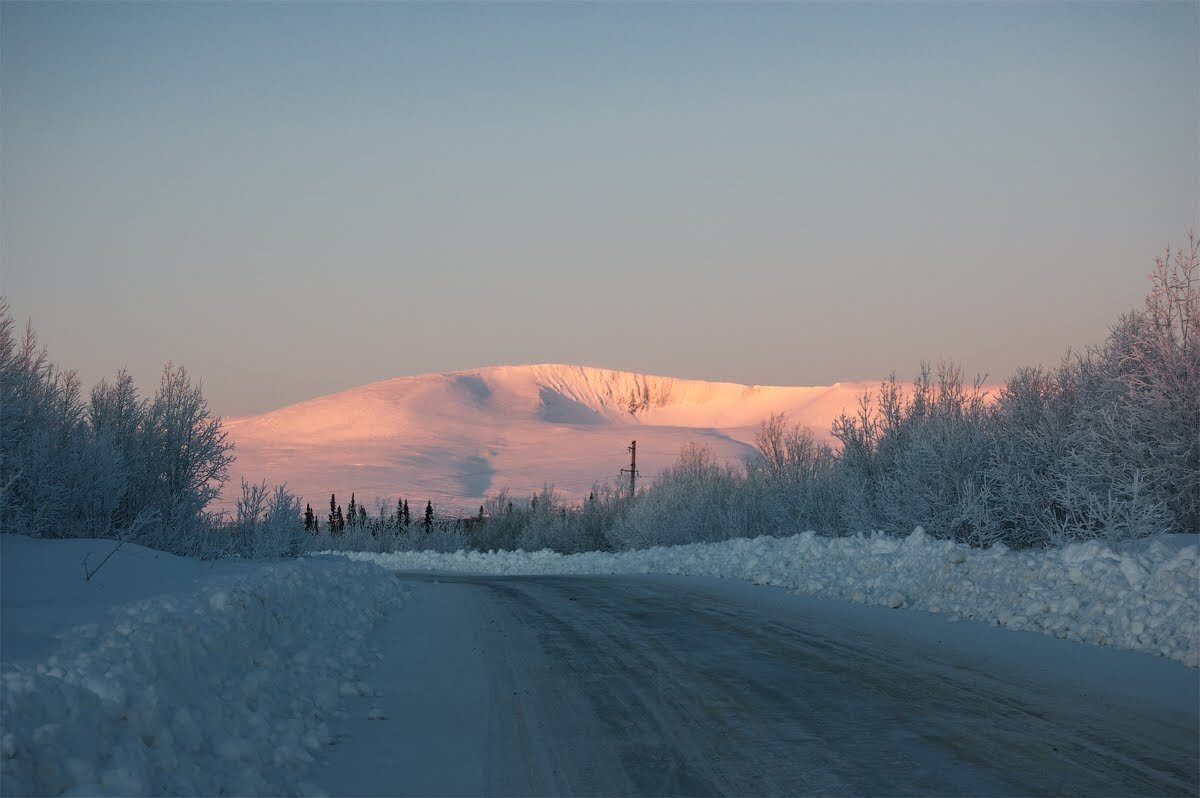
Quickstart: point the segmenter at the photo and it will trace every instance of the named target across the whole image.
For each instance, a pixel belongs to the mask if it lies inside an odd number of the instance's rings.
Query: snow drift
[[[384,609],[400,600],[400,584],[383,569],[338,558],[276,563],[202,563],[127,544],[87,583],[78,564],[90,551],[92,567],[114,546],[111,540],[39,541],[5,534],[3,544],[3,658],[0,681],[3,733],[0,742],[0,767],[5,795],[58,794],[158,795],[169,794],[311,794],[320,790],[302,780],[314,753],[330,742],[327,724],[344,693],[366,690],[353,676],[366,659],[364,640]]]
[[[1150,652],[1197,668],[1200,664],[1200,560],[1196,535],[1166,535],[1114,548],[1095,541],[1069,545],[1061,549],[1017,551],[999,545],[985,550],[932,538],[919,529],[903,540],[884,535],[824,538],[809,532],[787,538],[764,537],[621,552],[562,555],[553,552],[345,553],[351,559],[374,562],[396,571],[438,571],[522,575],[535,574],[671,574],[733,578],[792,589],[797,593],[942,614],[954,620],[967,619],[1089,643]]]

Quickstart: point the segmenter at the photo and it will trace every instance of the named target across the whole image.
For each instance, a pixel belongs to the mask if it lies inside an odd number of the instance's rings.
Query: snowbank
[[[904,540],[880,535],[825,539],[810,532],[784,539],[763,537],[624,552],[563,555],[551,552],[345,553],[351,559],[375,562],[395,571],[443,571],[500,574],[673,574],[732,578],[793,589],[798,593],[896,608],[905,607],[995,624],[1016,630],[1029,630],[1090,643],[1151,652],[1195,667],[1200,666],[1200,561],[1196,535],[1163,536],[1115,549],[1097,542],[1073,544],[1057,550],[1013,551],[1001,546],[983,550],[929,537],[919,528]]]
[[[202,563],[126,544],[91,581],[84,581],[80,563],[87,554],[92,567],[112,548],[112,541],[44,541],[6,535],[0,539],[2,625],[0,771],[4,794],[303,794],[318,791],[302,779],[314,752],[329,742],[327,723],[345,692],[366,689],[352,678],[365,659],[364,639],[386,608],[398,602],[402,588],[389,573],[372,565],[331,558],[272,563]]]

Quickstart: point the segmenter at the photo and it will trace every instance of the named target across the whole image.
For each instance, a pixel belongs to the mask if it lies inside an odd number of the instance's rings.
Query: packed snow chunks
[[[1107,545],[1096,540],[1060,548],[1017,551],[998,545],[983,550],[932,537],[919,528],[905,538],[877,534],[829,538],[809,532],[786,538],[763,537],[620,552],[562,555],[549,551],[366,554],[346,553],[346,557],[373,561],[396,571],[442,571],[505,574],[674,574],[731,578],[786,588],[808,595],[944,614],[954,620],[968,619],[1095,644],[1151,652],[1195,667],[1200,666],[1200,564],[1196,535],[1161,535],[1133,543]]]
[[[5,794],[17,795],[311,794],[317,789],[301,780],[315,752],[330,741],[326,722],[340,701],[339,686],[365,663],[364,640],[384,609],[401,598],[399,581],[382,568],[337,558],[268,563],[216,575],[188,591],[154,596],[114,607],[108,622],[79,627],[62,634],[59,650],[39,662],[4,662],[0,689],[3,717],[0,759]]]

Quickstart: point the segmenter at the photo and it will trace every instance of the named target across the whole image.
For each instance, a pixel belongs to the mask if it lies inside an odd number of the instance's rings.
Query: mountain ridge
[[[681,447],[690,441],[708,443],[720,460],[740,460],[752,452],[753,436],[761,421],[779,411],[827,438],[831,421],[875,383],[858,382],[819,386],[770,386],[697,380],[571,364],[528,364],[438,372],[387,379],[309,399],[261,414],[225,419],[225,427],[237,449],[231,482],[235,487],[241,477],[286,483],[309,503],[331,492],[393,500],[396,496],[413,497],[460,509],[475,507],[489,494],[506,487],[521,496],[552,483],[569,499],[584,496],[593,484],[614,478],[628,462],[627,446],[638,439],[639,471],[647,479],[675,460]]]

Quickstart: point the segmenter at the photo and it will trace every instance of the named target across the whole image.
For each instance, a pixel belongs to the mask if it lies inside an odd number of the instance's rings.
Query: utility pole
[[[634,440],[628,448],[631,454],[631,463],[629,469],[621,469],[620,474],[629,473],[630,481],[629,495],[631,499],[634,497],[636,488],[636,480],[638,473],[636,467],[636,440]]]

